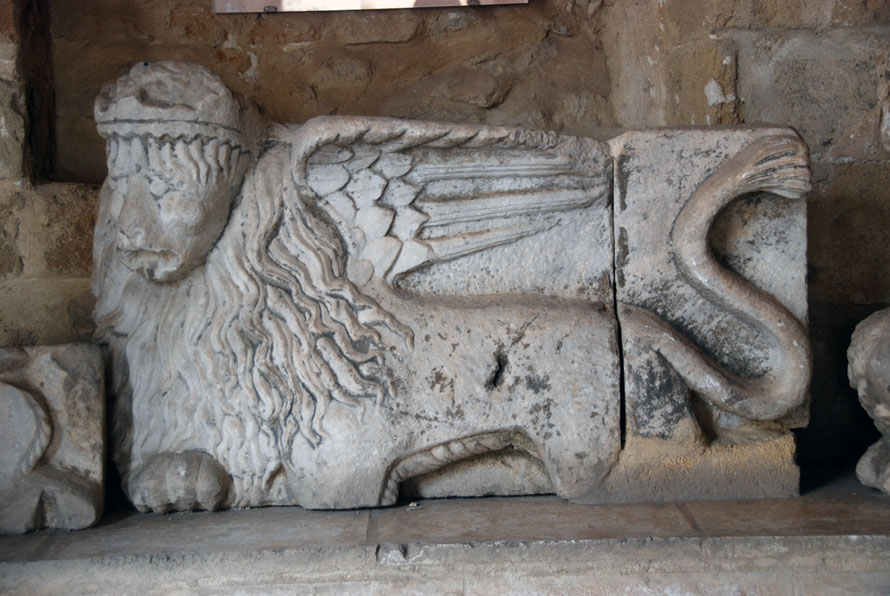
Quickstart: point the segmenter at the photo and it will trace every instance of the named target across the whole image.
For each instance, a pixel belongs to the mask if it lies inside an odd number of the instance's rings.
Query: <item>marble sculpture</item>
[[[868,449],[858,462],[856,472],[858,479],[865,485],[890,493],[890,309],[884,309],[873,314],[856,326],[848,352],[848,374],[851,384],[858,392],[860,402],[874,422],[882,437]]]
[[[806,327],[804,193],[809,189],[808,150],[793,130],[781,128],[638,131],[607,142],[515,128],[331,116],[292,126],[267,123],[251,102],[233,93],[211,72],[192,63],[140,63],[101,92],[94,108],[99,131],[107,140],[108,171],[94,241],[97,336],[110,347],[114,393],[114,453],[126,491],[138,509],[159,511],[292,504],[314,509],[391,505],[402,491],[424,496],[550,492],[581,502],[792,494],[798,489],[790,427],[804,424],[811,362]]]

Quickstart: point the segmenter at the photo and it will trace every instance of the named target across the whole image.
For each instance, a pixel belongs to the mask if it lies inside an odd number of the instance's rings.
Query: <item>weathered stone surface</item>
[[[70,277],[88,277],[91,271],[92,251],[92,228],[95,222],[98,205],[97,188],[88,185],[52,183],[31,187],[16,183],[0,183],[0,246],[8,248],[8,252],[0,251],[0,279],[15,276],[34,278],[63,276]]]
[[[24,159],[23,154],[25,136],[24,99],[21,86],[16,82],[1,80],[0,85],[0,178],[21,178],[23,174]]]
[[[88,527],[98,521],[104,507],[104,368],[99,347],[83,344],[28,348],[0,348],[0,433],[2,449],[0,472],[0,532],[17,533],[46,527],[72,529]]]
[[[851,385],[857,390],[860,402],[874,422],[876,427],[883,435],[881,439],[871,446],[859,461],[856,470],[858,479],[864,484],[890,493],[890,309],[886,309],[873,314],[858,325],[853,335],[848,353],[849,365],[848,373]]]
[[[0,346],[21,346],[54,344],[68,342],[91,342],[94,326],[91,315],[95,301],[90,290],[90,279],[86,277],[55,277],[39,278],[16,277],[0,281]]]
[[[590,507],[559,502],[551,497],[433,501],[375,511],[319,512],[284,507],[213,514],[122,516],[84,532],[53,532],[0,538],[0,589],[5,593],[188,592],[290,594],[297,592],[491,594],[508,590],[515,593],[678,594],[770,593],[886,593],[890,584],[890,540],[886,496],[846,492],[821,498]]]
[[[349,117],[316,118],[301,126],[264,126],[249,103],[233,95],[214,74],[194,64],[140,63],[101,94],[96,104],[96,123],[108,142],[109,167],[96,234],[94,282],[98,335],[111,345],[116,389],[116,457],[129,498],[143,511],[294,503],[310,508],[350,508],[394,503],[402,482],[417,477],[409,490],[425,495],[525,493],[551,489],[566,499],[590,501],[791,494],[798,481],[787,426],[804,422],[809,366],[804,275],[805,231],[800,202],[772,204],[758,194],[712,221],[737,196],[765,190],[796,200],[810,187],[806,147],[787,129],[627,133],[612,142],[612,155],[596,140],[519,129]],[[700,460],[681,469],[662,459],[659,472],[642,465],[660,451],[644,440],[669,442],[680,460],[696,453]],[[625,376],[629,441],[622,451],[620,375]],[[613,302],[617,296],[624,348],[623,372]],[[727,265],[779,298],[767,297],[727,269]],[[614,218],[610,199],[614,158],[617,203]],[[502,473],[517,462],[527,478]],[[775,274],[787,253],[792,265]],[[712,241],[722,262],[711,257]]]
[[[96,121],[109,143],[109,167],[96,234],[96,319],[101,337],[111,344],[117,393],[116,456],[128,495],[140,509],[164,510],[295,503],[311,508],[350,508],[394,503],[401,482],[473,456],[515,447],[541,460],[557,495],[585,499],[615,461],[620,445],[619,356],[611,304],[610,157],[598,141],[516,129],[348,117],[317,118],[301,126],[276,127],[271,138],[250,120],[250,113],[210,72],[193,64],[139,64],[97,99]],[[558,257],[565,265],[544,257],[560,241],[574,247]],[[191,106],[195,112],[186,122],[181,114]]]
[[[611,78],[609,98],[617,123],[627,128],[686,125],[736,124],[742,121],[736,91],[736,49],[732,40],[710,34],[717,26],[704,26],[701,20],[720,12],[721,7],[714,6],[710,12],[703,12],[698,3],[680,1],[667,4],[658,0],[643,0],[606,7],[601,18],[605,52]]]
[[[675,502],[693,500],[754,499],[768,495],[773,498],[798,497],[800,472],[795,459],[795,440],[790,432],[759,433],[755,432],[730,432],[722,429],[705,447],[699,444],[672,441],[628,435],[617,463],[591,498],[592,502],[619,503]]]
[[[11,42],[16,43],[19,39],[19,33],[16,21],[16,3],[10,0],[4,0],[0,5],[0,40],[7,42]]]
[[[846,349],[854,324],[870,312],[890,304],[890,277],[875,269],[890,258],[890,157],[881,139],[882,114],[888,91],[887,58],[890,53],[890,37],[885,27],[846,27],[815,32],[790,26],[785,30],[717,32],[720,39],[732,39],[737,48],[738,73],[737,90],[741,111],[749,121],[783,122],[798,130],[811,149],[813,164],[813,189],[808,198],[808,277],[810,308],[819,312],[810,322],[815,351],[810,427],[798,435],[801,456],[811,458],[858,456],[873,437],[874,432],[846,378]],[[875,24],[887,25],[887,3],[880,7],[847,2],[848,11],[864,11],[846,22],[861,24],[865,9],[878,9],[885,14]]]
[[[616,293],[624,348],[624,381],[628,436],[692,445],[710,443],[717,437],[742,444],[774,441],[777,428],[771,421],[784,416],[790,426],[805,424],[811,357],[805,325],[806,315],[806,206],[798,199],[810,187],[806,148],[789,129],[758,129],[628,132],[611,142],[616,161],[615,176]],[[778,483],[767,481],[780,494],[792,493],[797,480],[792,449],[781,448],[776,457],[760,458],[763,478],[778,474]],[[729,465],[725,482],[743,490],[758,482],[755,470],[730,478],[741,466]],[[716,461],[718,441],[699,453],[702,462]],[[621,457],[629,457],[641,443],[628,440]],[[794,445],[788,433],[784,442]]]
[[[459,461],[429,473],[406,480],[401,487],[400,496],[408,498],[437,498],[457,496],[475,497],[493,495],[519,495],[552,494],[554,490],[546,469],[540,460],[520,450],[508,449]]]
[[[0,79],[8,81],[17,81],[17,62],[19,50],[19,45],[16,43],[4,42],[0,42]]]
[[[100,183],[105,174],[102,145],[91,118],[92,101],[104,83],[118,76],[122,69],[140,60],[185,60],[203,64],[218,74],[229,87],[252,98],[272,120],[299,123],[318,115],[355,114],[472,122],[555,130],[571,134],[587,134],[613,121],[608,100],[609,76],[600,39],[589,22],[599,3],[573,0],[540,0],[521,6],[421,10],[253,15],[215,15],[210,2],[195,3],[189,0],[86,0],[75,7],[52,2],[53,67],[56,84],[57,179]],[[466,79],[489,84],[495,78],[494,93],[443,93]]]
[[[836,28],[885,23],[890,19],[890,8],[880,0],[790,0],[783,2],[764,2],[712,0],[679,0],[665,3],[664,12],[676,36],[682,40],[718,29],[815,29]]]
[[[17,183],[2,183],[0,187],[0,346],[47,345],[90,340],[93,329],[91,314],[94,301],[89,289],[92,254],[92,227],[95,221],[98,200],[96,189],[90,186],[74,184],[48,184],[31,187]]]
[[[26,117],[26,85],[20,69],[22,42],[20,31],[20,14],[25,7],[11,1],[0,2],[0,179],[20,179],[25,175],[26,165],[26,130],[29,124]],[[0,264],[0,275],[2,275],[2,264]],[[3,247],[0,241],[0,252]]]
[[[789,432],[770,436],[725,436],[710,443],[705,454],[699,445],[687,445],[656,439],[630,437],[625,441],[616,464],[593,492],[585,497],[583,501],[599,503],[644,503],[686,501],[693,495],[696,500],[751,499],[769,495],[773,497],[793,497],[798,495],[800,473],[797,465],[795,440]],[[411,479],[404,484],[402,492],[404,497],[439,498],[453,496],[547,494],[555,492],[546,470],[539,460],[520,451],[513,450],[494,453],[455,463],[438,471]]]
[[[653,14],[658,14],[657,0],[627,3],[619,10],[605,10],[602,19],[608,68],[613,77],[609,97],[618,124],[630,127],[662,126],[666,124],[666,113],[669,102],[667,94],[667,84],[660,67],[668,50],[661,17],[653,18]]]
[[[879,132],[882,115],[882,102],[887,96],[888,53],[890,49],[890,37],[885,30],[840,30],[818,34],[807,32],[780,32],[770,33],[734,32],[729,35],[738,43],[738,94],[749,122],[781,122],[794,127],[812,149],[813,161],[839,163],[887,156],[882,146]],[[814,106],[819,106],[819,117],[814,117]]]

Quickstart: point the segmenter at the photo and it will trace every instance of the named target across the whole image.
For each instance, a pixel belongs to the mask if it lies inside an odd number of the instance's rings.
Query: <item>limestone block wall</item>
[[[51,137],[52,116],[47,99],[52,97],[49,56],[48,4],[44,2],[18,2],[0,1],[0,346],[28,346],[90,340],[92,333],[91,312],[93,303],[89,287],[92,245],[92,230],[96,215],[96,186],[65,183],[43,183],[50,169],[53,157]]]
[[[605,138],[624,128],[687,125],[729,125],[767,121],[797,127],[812,150],[815,187],[809,198],[809,299],[816,363],[811,425],[800,434],[802,457],[857,455],[876,437],[847,382],[845,351],[855,323],[890,301],[890,3],[883,0],[530,0],[529,5],[369,12],[215,15],[210,0],[65,0],[22,2],[0,1],[0,286],[0,346],[86,339],[90,333],[89,258],[96,186],[104,176],[104,147],[92,119],[92,102],[102,84],[118,76],[123,68],[139,60],[179,59],[201,63],[220,75],[228,86],[253,98],[272,120],[298,122],[319,114],[358,114],[516,125]]]

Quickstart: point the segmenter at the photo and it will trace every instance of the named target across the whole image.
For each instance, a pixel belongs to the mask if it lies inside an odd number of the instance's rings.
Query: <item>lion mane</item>
[[[372,400],[378,404],[392,391],[386,357],[397,350],[392,333],[405,346],[412,344],[411,331],[346,279],[343,242],[331,224],[297,193],[288,167],[290,148],[282,144],[268,148],[245,178],[223,233],[205,261],[184,280],[168,284],[151,282],[126,268],[115,253],[116,225],[109,182],[104,185],[95,239],[94,285],[97,338],[109,345],[113,385],[116,393],[113,424],[114,455],[127,488],[128,480],[155,453],[201,450],[216,458],[233,476],[233,507],[269,503],[273,484],[298,439],[316,445],[325,439],[323,419],[331,400],[353,405]],[[108,143],[207,142],[200,139],[150,139],[135,137]],[[109,159],[126,152],[109,148]],[[391,332],[384,341],[381,330]]]

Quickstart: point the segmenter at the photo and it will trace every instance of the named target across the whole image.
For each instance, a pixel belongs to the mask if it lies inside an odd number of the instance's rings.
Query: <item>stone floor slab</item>
[[[857,535],[890,535],[890,508],[887,501],[874,495],[845,495],[828,498],[777,499],[741,501],[728,508],[723,502],[698,502],[680,505],[687,510],[703,536],[755,536],[836,535],[840,532]]]
[[[597,506],[569,504],[555,497],[524,497],[520,498],[493,498],[470,502],[463,500],[441,500],[418,502],[416,506],[408,505],[371,512],[369,540],[385,543],[465,543],[483,541],[523,540],[580,540],[658,536],[693,536],[697,533],[673,504],[624,505]]]
[[[294,507],[289,508],[273,507],[262,509],[170,514],[130,514],[118,520],[103,524],[88,533],[52,533],[38,556],[47,559],[69,559],[179,552],[211,553],[229,551],[247,551],[292,548],[346,547],[364,544],[368,522],[367,510],[341,512],[309,511]]]
[[[689,594],[888,593],[890,585],[890,497],[854,483],[851,476],[800,498],[645,505],[573,505],[552,497],[435,500],[370,511],[306,511],[296,508],[272,508],[196,514],[153,515],[129,513],[105,520],[99,527],[78,532],[49,531],[0,538],[0,592],[14,594],[125,593],[250,593],[475,594],[506,593],[624,594],[677,593]]]

